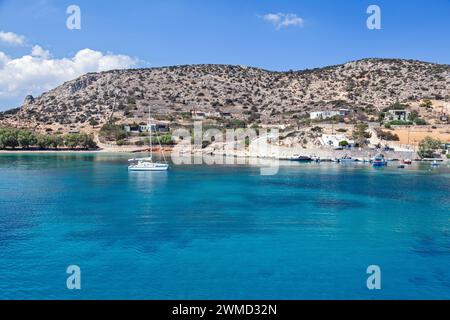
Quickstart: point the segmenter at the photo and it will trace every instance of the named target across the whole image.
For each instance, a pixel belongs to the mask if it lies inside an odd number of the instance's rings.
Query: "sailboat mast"
[[[152,158],[152,133],[151,116],[151,107],[149,104],[148,115],[148,125],[149,135],[150,155]]]

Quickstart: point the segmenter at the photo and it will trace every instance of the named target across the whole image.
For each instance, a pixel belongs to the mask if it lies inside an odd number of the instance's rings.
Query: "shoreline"
[[[9,155],[32,154],[105,154],[136,154],[148,152],[148,149],[141,149],[135,150],[131,149],[105,148],[106,149],[90,150],[18,150],[0,150],[0,155]],[[266,157],[262,155],[253,155],[245,154],[247,155],[229,154],[230,155],[223,154],[223,156],[229,156],[237,158],[253,158],[297,162],[294,160],[290,160],[282,157],[278,158],[270,157]],[[419,159],[415,158],[410,160],[414,162],[429,162],[436,161],[445,163],[450,161],[450,159],[442,158],[431,158]],[[339,158],[339,154],[335,152],[335,157],[325,157],[320,160],[323,162],[332,162],[333,159]],[[190,153],[185,153],[181,156],[199,156],[199,152],[192,152]],[[402,161],[402,159],[396,158],[391,158],[390,162]],[[156,154],[162,154],[161,149],[156,151],[152,151]],[[163,150],[166,154],[171,152],[171,150]],[[362,162],[359,158],[355,158],[357,162]]]
[[[71,150],[67,149],[61,149],[45,150],[31,149],[25,150],[21,149],[9,150],[0,150],[0,154],[57,154],[70,153],[77,154],[100,153],[98,154],[105,153],[125,154],[134,153],[142,153],[149,152],[149,148],[143,149],[121,148],[101,148],[97,149],[78,150],[74,149]],[[154,150],[153,152],[157,154],[162,153],[161,150]],[[172,151],[167,149],[163,152],[170,152]]]

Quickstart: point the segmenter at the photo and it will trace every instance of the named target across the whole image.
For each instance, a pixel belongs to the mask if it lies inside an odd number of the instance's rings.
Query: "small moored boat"
[[[312,162],[313,160],[312,158],[307,156],[294,155],[290,157],[287,159],[291,161],[304,162]]]
[[[387,162],[384,156],[385,155],[379,155],[373,158],[372,165],[375,167],[382,167],[387,165]]]
[[[130,164],[128,167],[128,171],[151,172],[164,171],[168,171],[169,167],[166,160],[163,152],[163,155],[165,163],[153,162],[153,153],[152,136],[151,113],[151,109],[149,105],[148,127],[149,127],[148,133],[149,131],[149,146],[150,156],[145,158],[136,158],[128,160]],[[161,149],[162,147],[160,142],[158,139]]]
[[[441,165],[438,161],[434,160],[431,164],[432,167],[439,167]]]
[[[412,164],[412,160],[410,159],[405,159],[404,161],[403,159],[403,164],[407,165],[411,165]]]
[[[338,160],[339,163],[352,163],[357,161],[357,160],[349,156],[344,156],[346,157],[343,157],[339,159]]]
[[[147,158],[142,158],[130,159],[129,162],[132,163],[128,166],[129,171],[167,171],[169,167],[168,164],[161,163],[157,163],[153,162],[151,157]]]

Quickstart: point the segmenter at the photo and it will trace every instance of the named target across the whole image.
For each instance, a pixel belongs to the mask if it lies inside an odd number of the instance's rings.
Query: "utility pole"
[[[408,126],[408,147],[410,144],[410,132],[411,126]]]

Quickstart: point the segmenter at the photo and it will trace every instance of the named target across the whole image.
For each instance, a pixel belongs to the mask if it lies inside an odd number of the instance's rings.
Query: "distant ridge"
[[[97,73],[90,73],[68,82],[36,98],[28,97],[21,108],[0,114],[0,122],[70,125],[87,123],[92,117],[103,124],[111,115],[115,98],[116,106],[113,116],[119,119],[140,119],[145,113],[147,105],[151,103],[156,114],[170,116],[188,112],[193,109],[208,112],[217,111],[230,112],[239,117],[251,117],[262,123],[278,121],[288,118],[298,119],[307,116],[308,112],[320,109],[328,109],[343,106],[369,114],[375,113],[379,110],[396,102],[414,102],[427,98],[440,101],[450,101],[450,66],[412,60],[368,58],[339,65],[320,68],[286,72],[270,71],[252,67],[228,65],[187,65],[141,69],[119,70]],[[113,89],[117,91],[117,96],[112,94]]]

